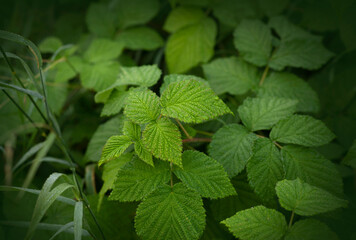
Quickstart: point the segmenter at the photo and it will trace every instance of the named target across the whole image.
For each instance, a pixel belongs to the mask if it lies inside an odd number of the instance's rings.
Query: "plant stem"
[[[175,119],[180,127],[188,138],[191,139],[192,139],[192,138],[181,123],[180,122],[178,119]]]
[[[281,145],[274,141],[273,143],[279,148],[282,149],[283,147]]]
[[[189,139],[184,139],[182,140],[183,144],[185,142],[211,142],[212,139],[210,138],[193,138]]]
[[[263,83],[268,73],[269,69],[269,66],[268,63],[264,71],[260,81],[259,84],[260,87]]]
[[[209,132],[198,130],[196,130],[197,133],[208,136],[213,136],[214,134]]]
[[[294,210],[293,209],[289,223],[288,228],[292,228],[291,227],[293,223],[294,214]]]

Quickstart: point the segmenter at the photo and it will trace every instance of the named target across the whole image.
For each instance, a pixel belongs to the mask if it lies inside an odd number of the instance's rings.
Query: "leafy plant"
[[[0,239],[239,239],[244,240],[343,239],[352,240],[355,236],[355,196],[354,186],[356,115],[355,60],[354,1],[234,0],[172,0],[168,1],[146,0],[53,3],[40,0],[41,7],[55,11],[42,11],[45,17],[31,13],[36,24],[36,31],[27,28],[32,22],[8,16],[10,11],[2,13],[5,21],[0,32],[0,58],[4,64],[0,66],[0,149],[4,157],[0,175],[3,179],[0,218]],[[8,7],[16,13],[22,9],[9,1]],[[38,43],[39,47],[26,38],[11,32],[18,32]]]

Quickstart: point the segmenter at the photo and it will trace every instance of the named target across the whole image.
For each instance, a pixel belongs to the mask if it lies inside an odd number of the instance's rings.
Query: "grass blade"
[[[74,213],[74,239],[77,240],[81,240],[82,236],[82,232],[83,214],[83,203],[82,201],[78,201],[75,206]]]
[[[24,183],[22,187],[28,187],[36,173],[40,165],[42,158],[45,157],[49,150],[53,144],[55,139],[56,139],[56,136],[52,131],[48,136],[46,140],[44,142],[43,146],[39,152],[37,153],[32,165],[31,166],[25,179]]]
[[[74,187],[75,186],[65,183],[63,183],[57,186],[51,190],[51,189],[56,181],[57,181],[59,177],[63,176],[63,174],[58,173],[54,173],[49,176],[44,184],[37,200],[33,214],[27,234],[25,238],[27,240],[32,239],[33,236],[37,226],[48,209],[59,196],[65,191],[70,188]]]
[[[41,230],[58,231],[68,224],[70,224],[68,223],[64,225],[59,224],[39,223],[36,228],[37,230]],[[24,221],[0,221],[0,225],[16,227],[28,228],[30,226],[30,222]],[[72,234],[74,233],[73,224],[75,223],[71,222],[70,223],[72,223],[72,226],[61,231],[64,232]],[[82,232],[82,236],[90,236],[89,232],[87,230],[83,229]],[[52,237],[51,240],[53,237],[52,235]]]
[[[49,240],[53,240],[55,237],[61,233],[66,231],[66,230],[71,228],[72,226],[73,228],[74,222],[70,222],[66,224],[61,227]]]
[[[14,172],[28,159],[35,154],[43,147],[44,143],[45,142],[42,142],[37,144],[28,150],[22,157],[14,166],[12,170]]]
[[[38,195],[42,192],[41,191],[36,189],[32,189],[19,187],[11,186],[0,186],[0,191],[22,191],[33,194]],[[60,196],[56,199],[56,200],[63,203],[70,205],[75,206],[76,202],[75,200],[66,197]]]
[[[0,82],[0,89],[6,89],[15,90],[24,93],[28,95],[30,95],[39,99],[43,99],[43,96],[37,92],[20,87],[16,85]]]
[[[37,67],[40,68],[42,67],[42,58],[39,50],[35,44],[29,40],[17,34],[1,30],[0,31],[0,39],[4,39],[10,41],[19,43],[28,47],[31,52],[34,56],[35,58],[37,63]]]

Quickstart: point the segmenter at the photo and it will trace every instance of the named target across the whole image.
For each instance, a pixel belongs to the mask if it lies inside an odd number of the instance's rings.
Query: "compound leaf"
[[[239,116],[246,127],[251,131],[255,131],[260,130],[269,129],[281,119],[285,118],[293,114],[296,110],[296,106],[298,102],[295,100],[280,98],[247,98],[243,103],[238,109]]]
[[[210,18],[205,17],[195,24],[183,28],[176,32],[172,34],[168,40],[166,45],[165,52],[166,60],[168,67],[170,73],[181,73],[185,72],[191,68],[196,66],[202,62],[207,62],[213,55],[214,51],[215,39],[217,32],[216,22]]]
[[[328,192],[324,190],[314,186],[308,184],[303,182],[299,178],[294,180],[284,180],[277,183],[276,188],[277,195],[280,203],[282,207],[290,211],[294,211],[296,214],[304,216],[310,216],[334,210],[341,207],[346,207],[347,201],[336,197]]]
[[[122,168],[118,171],[116,179],[113,186],[113,191],[110,195],[109,200],[132,201],[137,201],[141,200],[152,192],[160,186],[168,182],[170,178],[170,170],[169,165],[161,161],[157,162],[156,163],[155,167],[147,165],[147,164],[136,158],[128,163]]]
[[[223,127],[218,130],[214,135],[208,149],[209,155],[223,165],[229,176],[232,177],[236,175],[244,169],[248,160],[252,154],[252,150],[254,142],[257,138],[254,134],[249,132],[244,126],[237,124],[231,124]]]
[[[130,91],[130,92],[126,100],[126,105],[124,113],[129,119],[135,123],[140,124],[148,123],[156,120],[159,116],[160,112],[159,97],[155,93],[147,89],[145,90]]]
[[[338,238],[336,234],[332,231],[329,228],[326,224],[314,219],[304,219],[306,220],[301,220],[295,223],[290,229],[287,233],[285,237],[285,240],[301,240],[299,239],[308,240],[322,239],[325,240],[338,240]]]
[[[118,157],[133,143],[129,137],[124,135],[114,135],[116,136],[111,136],[107,141],[102,151],[102,154],[98,164],[99,164],[99,166],[113,159]]]
[[[227,58],[220,58],[215,60],[210,63],[203,65],[204,73],[211,87],[217,95],[228,92],[234,95],[240,95],[245,93],[251,89],[258,84],[259,79],[258,72],[256,67],[244,61],[240,58],[232,57]]]
[[[156,157],[167,161],[171,161],[175,164],[181,166],[182,162],[181,156],[182,154],[182,144],[181,135],[179,130],[177,126],[171,122],[168,118],[161,118],[156,121],[149,123],[146,127],[143,133],[143,143],[146,148]]]
[[[236,195],[236,192],[229,179],[223,167],[215,160],[207,156],[203,153],[196,151],[187,150],[183,153],[182,158],[182,162],[184,169],[174,169],[174,172],[177,176],[187,187],[192,189],[196,191],[203,197],[212,198],[210,199],[223,198],[232,195]]]
[[[234,42],[235,46],[241,54],[242,57],[247,61],[258,66],[263,66],[267,65],[271,53],[272,47],[272,35],[269,27],[259,20],[243,20],[234,31]]]
[[[272,141],[267,138],[260,138],[255,141],[253,153],[247,164],[247,169],[249,182],[259,196],[267,201],[272,200],[275,195],[275,187],[276,183],[284,178],[284,171],[280,153]]]
[[[147,240],[161,240],[170,239],[174,240],[197,239],[202,234],[205,227],[205,212],[202,200],[198,193],[185,187],[182,183],[177,183],[172,188],[166,185],[158,189],[146,198],[138,207],[135,219],[135,227],[138,235]]]
[[[235,215],[221,222],[225,224],[234,235],[236,237],[242,240],[279,240],[283,237],[287,230],[287,224],[284,216],[279,212],[273,209],[269,209],[261,205],[249,209],[237,212]]]
[[[272,140],[277,141],[283,143],[295,144],[304,146],[315,147],[319,146],[324,145],[330,142],[335,136],[325,125],[322,121],[316,119],[310,116],[302,115],[294,115],[289,117],[278,122],[272,129],[270,136]]]
[[[166,88],[161,97],[162,114],[169,117],[175,118],[188,123],[199,123],[227,113],[231,113],[230,109],[225,104],[205,83],[195,80],[184,80],[177,82],[173,82]]]
[[[284,165],[286,173],[286,179],[294,179],[299,178],[305,182],[317,187],[324,189],[334,194],[339,195],[342,193],[342,180],[340,175],[334,164],[328,160],[324,158],[321,154],[316,151],[312,149],[298,146],[288,145],[290,146],[284,146],[281,151]]]
[[[257,94],[258,97],[272,97],[292,99],[298,100],[296,112],[311,112],[316,113],[319,109],[319,99],[316,93],[308,84],[308,83],[299,78],[295,75],[290,73],[280,73],[274,72],[267,77],[264,82],[262,86],[258,89]]]

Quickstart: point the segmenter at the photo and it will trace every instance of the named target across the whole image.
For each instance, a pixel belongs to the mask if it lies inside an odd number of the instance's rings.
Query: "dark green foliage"
[[[96,239],[100,240],[133,239],[239,239],[244,240],[355,239],[356,207],[355,177],[356,157],[356,0],[350,0],[166,0],[39,1],[5,1],[0,8],[0,56],[0,239]]]

